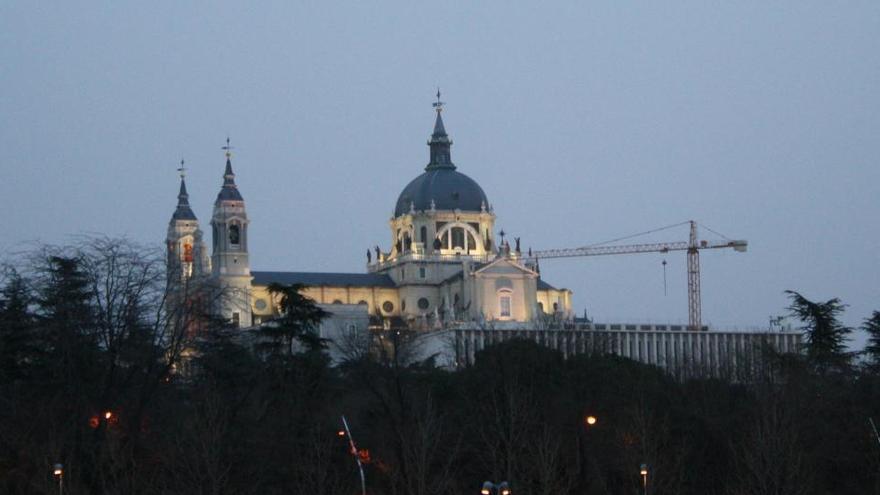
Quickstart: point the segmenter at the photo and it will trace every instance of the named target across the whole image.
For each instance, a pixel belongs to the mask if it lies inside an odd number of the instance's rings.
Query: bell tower
[[[231,148],[228,137],[223,148],[225,152],[226,162],[223,184],[215,202],[211,221],[213,244],[211,261],[213,278],[221,292],[217,298],[218,316],[230,320],[235,326],[244,327],[252,325],[252,315],[250,301],[252,275],[251,277],[248,250],[248,229],[249,221],[246,213],[244,200],[237,188],[231,162]]]
[[[178,171],[180,175],[180,185],[177,207],[170,220],[166,238],[167,249],[166,264],[169,284],[172,289],[177,290],[183,288],[192,280],[206,274],[210,270],[207,255],[198,221],[189,204],[185,180],[185,170],[184,163],[182,159]]]

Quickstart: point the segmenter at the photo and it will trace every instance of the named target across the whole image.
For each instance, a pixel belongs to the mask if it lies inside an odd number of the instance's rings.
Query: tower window
[[[238,312],[233,312],[232,315],[232,323],[234,327],[239,327],[240,325],[240,313]]]
[[[183,259],[184,262],[192,262],[193,260],[193,252],[192,245],[188,243],[187,243],[182,247],[184,248]]]
[[[420,267],[419,270],[419,275],[422,279],[426,278],[426,268],[424,267]]]
[[[394,308],[393,302],[389,301],[385,301],[382,305],[382,309],[385,313],[389,313],[393,312]]]
[[[423,225],[420,229],[420,242],[425,243],[427,240],[427,228]]]
[[[419,298],[418,303],[418,305],[419,309],[424,310],[428,309],[428,308],[430,304],[427,298],[421,297],[423,298]]]
[[[231,245],[240,245],[240,230],[238,225],[233,224],[229,226],[229,240]]]

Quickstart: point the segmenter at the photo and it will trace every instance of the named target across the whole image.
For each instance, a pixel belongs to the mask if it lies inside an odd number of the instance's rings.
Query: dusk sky
[[[849,306],[844,321],[854,327],[880,305],[880,1],[859,2],[546,2],[528,8],[524,2],[107,2],[103,3],[8,1],[0,4],[0,193],[6,200],[1,247],[6,253],[27,249],[30,241],[65,243],[81,232],[118,235],[161,248],[178,190],[177,162],[186,159],[190,201],[209,240],[211,207],[222,182],[224,139],[232,138],[234,171],[250,217],[250,257],[253,270],[364,272],[367,248],[391,246],[388,222],[399,193],[427,164],[434,94],[440,86],[454,163],[483,187],[498,216],[496,225],[535,249],[582,246],[693,219],[728,237],[750,241],[747,254],[721,250],[702,252],[703,322],[719,328],[755,328],[787,310],[786,288],[818,301],[838,297]],[[683,323],[687,322],[686,258],[680,253],[545,260],[541,275],[553,285],[574,290],[574,310],[600,321]],[[686,226],[626,242],[687,241]],[[666,296],[661,261],[668,261]],[[702,229],[707,240],[720,238]]]

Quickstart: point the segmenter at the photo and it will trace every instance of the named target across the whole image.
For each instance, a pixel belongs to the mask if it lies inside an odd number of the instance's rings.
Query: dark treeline
[[[65,494],[360,494],[360,480],[347,437],[338,435],[345,414],[364,463],[368,494],[416,495],[478,493],[483,480],[509,481],[516,494],[641,494],[640,464],[648,464],[650,494],[880,494],[880,445],[868,418],[880,419],[880,312],[864,321],[871,338],[864,357],[848,355],[844,345],[848,330],[838,321],[844,306],[836,299],[817,303],[791,292],[791,312],[804,323],[808,344],[801,355],[771,355],[750,381],[734,383],[716,380],[677,381],[654,367],[610,355],[585,355],[563,360],[560,354],[527,341],[511,341],[482,351],[474,366],[454,373],[438,369],[429,362],[407,362],[406,339],[393,339],[397,353],[353,352],[346,363],[334,368],[310,329],[324,314],[290,287],[273,287],[286,314],[255,340],[245,340],[220,322],[204,326],[198,339],[167,293],[162,260],[139,247],[117,240],[91,239],[72,247],[39,249],[5,269],[0,300],[0,494],[59,493],[51,466],[62,462]]]

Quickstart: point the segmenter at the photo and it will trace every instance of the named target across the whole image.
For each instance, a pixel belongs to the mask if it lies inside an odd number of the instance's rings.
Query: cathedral
[[[571,319],[571,290],[556,288],[541,279],[538,267],[521,255],[518,238],[512,248],[503,231],[495,233],[495,212],[485,192],[478,183],[458,170],[451,157],[452,142],[442,120],[443,103],[437,101],[434,128],[428,142],[429,160],[423,171],[399,193],[389,225],[390,243],[386,250],[377,246],[367,252],[365,273],[281,272],[252,270],[247,236],[250,224],[243,195],[237,188],[228,139],[223,183],[214,204],[211,222],[211,249],[209,254],[199,223],[191,207],[182,172],[177,207],[172,216],[167,233],[168,269],[173,285],[179,287],[193,280],[206,280],[227,293],[212,311],[240,328],[256,325],[278,314],[267,288],[272,283],[304,285],[303,293],[334,315],[360,313],[368,316],[371,326],[432,330],[473,324],[524,328],[542,319]]]
[[[555,287],[542,280],[536,260],[521,253],[518,238],[512,247],[502,232],[495,232],[495,211],[480,184],[458,170],[451,158],[452,142],[442,120],[443,104],[438,100],[433,131],[429,139],[429,160],[422,173],[410,181],[398,195],[389,223],[390,239],[386,249],[377,246],[367,252],[364,273],[349,273],[251,271],[248,241],[249,220],[243,196],[236,185],[228,139],[223,183],[215,201],[211,221],[211,253],[190,205],[183,172],[176,207],[167,232],[167,268],[171,290],[189,295],[189,287],[210,287],[212,293],[223,294],[204,304],[217,317],[243,328],[256,326],[278,315],[278,305],[268,290],[269,284],[302,284],[302,292],[330,314],[318,330],[320,337],[331,340],[331,358],[338,361],[350,332],[413,330],[420,358],[437,359],[436,364],[453,369],[473,363],[478,352],[495,343],[515,338],[532,340],[569,356],[593,352],[611,353],[661,367],[677,377],[702,376],[733,377],[750,372],[768,344],[781,352],[798,352],[802,339],[800,333],[787,331],[696,331],[677,324],[603,323],[575,319],[571,307],[571,290]]]

